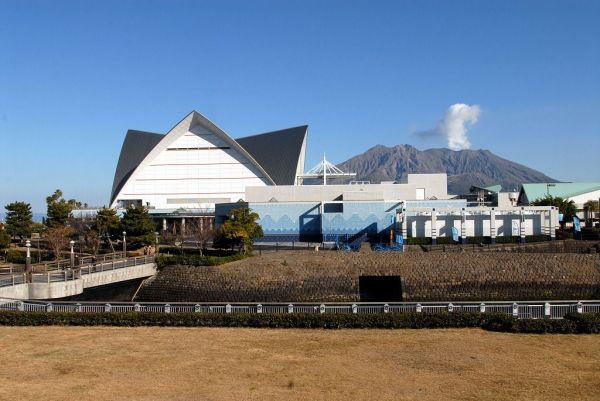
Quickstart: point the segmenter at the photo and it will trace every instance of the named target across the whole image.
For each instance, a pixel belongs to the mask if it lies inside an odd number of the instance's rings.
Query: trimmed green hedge
[[[265,328],[320,328],[327,329],[360,328],[415,329],[480,327],[487,330],[517,333],[600,333],[600,314],[570,314],[564,319],[559,320],[539,319],[519,319],[503,314],[487,314],[458,312],[450,313],[420,313],[342,314],[307,314],[303,313],[283,314],[261,314],[185,313],[164,313],[142,312],[116,313],[34,312],[0,311],[0,325],[9,326],[37,326],[58,325],[81,326],[123,326],[127,327],[142,326],[203,327],[242,327]]]
[[[227,256],[211,256],[189,255],[167,255],[161,254],[156,257],[157,268],[161,268],[170,265],[202,266],[214,266],[239,260],[244,259],[246,255],[239,253]]]
[[[546,333],[567,334],[587,333],[585,334],[600,333],[600,314],[596,313],[579,314],[573,313],[569,313],[562,319],[517,319],[508,315],[498,315],[483,322],[481,327],[487,330],[517,333],[529,333],[542,334]]]
[[[414,329],[427,328],[451,328],[480,327],[484,321],[496,316],[492,314],[466,313],[438,313],[434,314],[422,313],[340,314],[308,314],[304,313],[282,314],[262,314],[186,313],[163,313],[141,312],[117,313],[34,312],[0,311],[0,325],[15,326],[34,326],[57,325],[88,326],[106,325],[113,326],[169,326],[192,327],[245,327],[268,328],[319,328],[330,329],[353,328],[410,328]]]

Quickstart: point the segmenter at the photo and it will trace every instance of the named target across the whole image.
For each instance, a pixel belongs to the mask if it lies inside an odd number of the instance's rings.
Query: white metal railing
[[[390,303],[267,303],[263,304],[251,303],[145,303],[123,302],[112,303],[60,301],[55,302],[29,301],[24,301],[7,298],[0,298],[0,310],[74,312],[106,312],[115,313],[138,312],[175,313],[273,313],[277,314],[300,313],[331,314],[370,314],[415,312],[420,313],[439,313],[443,312],[456,313],[464,312],[487,313],[502,313],[519,318],[534,319],[561,319],[568,313],[585,313],[600,312],[600,301],[495,302],[458,302],[454,303],[434,302],[410,303],[406,302]]]
[[[63,269],[59,269],[49,270],[37,273],[31,273],[31,283],[47,283],[69,281],[79,279],[83,275],[96,273],[130,267],[154,262],[154,257],[145,255],[145,256],[132,257],[127,259],[119,259],[112,257],[100,262],[89,262],[85,265],[75,268],[68,267]],[[19,273],[10,275],[0,275],[0,287],[13,286],[19,284],[27,283],[27,277],[26,273]],[[118,254],[110,254],[114,256]]]

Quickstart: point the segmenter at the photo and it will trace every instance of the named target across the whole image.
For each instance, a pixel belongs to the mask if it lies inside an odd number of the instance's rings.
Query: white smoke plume
[[[428,138],[441,136],[447,138],[448,149],[457,150],[470,149],[471,145],[467,135],[469,127],[476,124],[481,113],[481,108],[477,105],[470,105],[458,103],[450,106],[446,112],[444,118],[440,120],[435,128],[425,131],[417,132],[416,135],[422,138]]]

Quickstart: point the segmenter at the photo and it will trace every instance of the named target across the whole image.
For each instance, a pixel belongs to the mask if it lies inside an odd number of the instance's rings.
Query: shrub
[[[574,313],[570,313],[565,316],[565,319],[573,322],[577,325],[577,329],[579,333],[597,334],[600,333],[600,313],[590,313],[582,314]]]
[[[539,334],[548,333],[561,334],[590,333],[600,333],[600,314],[596,313],[581,314],[573,313],[569,313],[562,319],[517,319],[509,315],[499,315],[484,321],[481,327],[487,330],[517,333],[532,333]]]
[[[303,313],[281,314],[249,314],[245,313],[235,314],[211,313],[157,313],[145,312],[111,313],[40,312],[0,311],[0,325],[19,326],[65,325],[84,326],[108,325],[115,326],[140,326],[233,327],[292,328],[320,328],[329,329],[352,328],[410,328],[414,329],[425,328],[447,328],[478,327],[491,316],[477,313],[402,313],[358,314],[309,314]]]
[[[19,264],[25,264],[26,262],[26,254],[14,248],[10,248],[6,250],[6,261],[9,262]]]
[[[156,261],[158,268],[160,268],[171,265],[201,266],[214,266],[239,260],[244,259],[247,255],[236,253],[228,256],[211,256],[189,255],[169,255],[161,254],[156,257]]]

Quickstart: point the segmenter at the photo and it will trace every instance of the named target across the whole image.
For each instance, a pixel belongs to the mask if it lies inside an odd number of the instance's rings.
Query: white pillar
[[[525,241],[525,236],[524,211],[524,207],[521,207],[519,218],[520,220],[519,228],[520,226],[520,233],[521,243],[524,243]]]
[[[162,222],[163,231],[166,231],[167,229],[167,220],[168,219],[164,218],[163,217]]]
[[[466,244],[467,240],[467,234],[466,219],[466,215],[465,208],[462,208],[461,213],[461,240],[462,244]]]
[[[407,215],[406,210],[404,207],[402,210],[402,220],[401,225],[402,223],[402,229],[401,227],[403,237],[406,244],[406,242],[408,237],[407,232],[408,232],[407,227]]]
[[[548,211],[549,223],[549,233],[551,240],[555,240],[556,234],[555,226],[555,222],[557,219],[557,211],[554,207],[550,207],[552,208]]]
[[[491,243],[494,244],[496,243],[496,235],[497,237],[496,225],[495,212],[495,208],[491,208],[490,213],[490,231]]]
[[[437,213],[435,209],[436,208],[433,208],[431,214],[431,235],[432,245],[436,245],[437,241]]]
[[[185,226],[186,222],[185,218],[181,218],[181,234],[184,235],[185,235],[186,231],[185,230]]]

